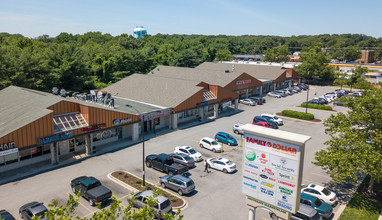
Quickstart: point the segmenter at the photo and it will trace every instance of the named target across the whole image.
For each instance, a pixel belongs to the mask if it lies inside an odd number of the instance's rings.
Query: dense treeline
[[[50,91],[52,87],[64,88],[69,91],[82,91],[95,88],[102,88],[133,73],[146,73],[158,65],[166,65],[188,67],[194,67],[205,61],[224,60],[228,58],[233,54],[258,54],[266,52],[272,48],[281,46],[291,53],[299,51],[316,43],[321,43],[327,50],[326,54],[332,58],[344,58],[350,60],[357,58],[360,54],[360,49],[367,48],[376,48],[376,56],[381,58],[382,38],[377,39],[369,36],[356,34],[303,36],[282,37],[276,36],[231,36],[219,35],[215,36],[195,35],[168,35],[158,34],[152,36],[148,35],[141,39],[136,39],[126,34],[115,36],[98,32],[89,32],[82,35],[75,35],[63,33],[55,37],[44,35],[34,39],[27,38],[17,34],[0,33],[0,90],[10,85],[14,85],[46,91]]]

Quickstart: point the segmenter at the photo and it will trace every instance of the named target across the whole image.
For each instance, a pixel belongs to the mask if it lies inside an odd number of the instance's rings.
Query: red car
[[[257,123],[253,123],[251,124],[256,125],[269,128],[270,127],[269,123],[265,122],[255,122]]]

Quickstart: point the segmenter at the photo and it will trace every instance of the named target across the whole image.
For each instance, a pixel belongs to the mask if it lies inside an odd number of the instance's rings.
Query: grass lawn
[[[374,185],[374,195],[368,194],[367,189],[370,178],[371,177],[367,176],[354,195],[344,211],[340,217],[340,220],[354,219],[361,220],[377,220],[382,209],[382,182],[379,183],[375,182]]]

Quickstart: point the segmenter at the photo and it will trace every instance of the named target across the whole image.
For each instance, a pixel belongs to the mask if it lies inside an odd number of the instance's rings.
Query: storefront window
[[[113,137],[118,136],[118,133],[116,128],[112,129],[110,129],[106,130],[93,134],[93,142],[101,140],[103,140]]]
[[[156,118],[155,121],[155,125],[160,125],[160,118]]]
[[[85,144],[85,136],[83,136],[75,138],[76,146],[86,145]]]
[[[32,158],[33,157],[40,156],[42,155],[42,146],[37,146],[39,147],[35,147],[30,149],[31,153]]]
[[[209,105],[208,107],[208,111],[214,111],[214,105]]]
[[[20,160],[30,159],[31,157],[31,149],[27,149],[25,150],[19,150],[19,154]]]
[[[16,153],[12,153],[14,154],[5,155],[4,158],[5,163],[7,164],[15,162],[18,162],[18,154]]]
[[[50,152],[50,144],[46,144],[48,145],[44,145],[43,148],[43,154],[49,154]]]
[[[179,113],[178,114],[178,119],[182,119],[183,117],[183,112]]]

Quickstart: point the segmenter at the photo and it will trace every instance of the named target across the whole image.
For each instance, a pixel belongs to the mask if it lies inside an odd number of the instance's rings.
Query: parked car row
[[[278,98],[285,97],[289,95],[293,95],[294,94],[303,91],[301,90],[306,90],[310,87],[307,85],[303,84],[299,84],[292,87],[279,90],[272,91],[267,94],[268,96]]]
[[[263,97],[249,97],[251,98],[242,99],[238,101],[242,104],[253,106],[257,105],[261,105],[265,103],[266,101],[267,100]]]
[[[333,210],[332,205],[333,205],[337,202],[337,198],[335,193],[323,187],[316,184],[309,184],[308,186],[304,186],[301,190],[300,203],[300,207],[307,207],[312,208],[317,211],[320,216],[326,219],[331,217],[330,216],[333,214]],[[297,219],[299,218],[295,218],[293,219]]]

